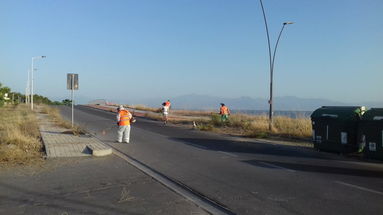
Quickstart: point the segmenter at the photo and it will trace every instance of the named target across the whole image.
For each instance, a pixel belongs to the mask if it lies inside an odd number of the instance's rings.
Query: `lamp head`
[[[46,56],[37,56],[33,57],[33,59],[39,59],[46,58]]]
[[[283,25],[295,24],[294,23],[294,22],[284,22]]]

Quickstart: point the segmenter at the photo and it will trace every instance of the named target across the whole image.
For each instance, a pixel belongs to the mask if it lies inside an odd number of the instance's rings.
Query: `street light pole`
[[[272,114],[273,116],[272,109],[272,96],[273,90],[272,86],[273,86],[272,82],[273,78],[272,67],[272,59],[271,48],[269,32],[268,27],[265,11],[264,9],[262,0],[260,0],[261,7],[262,9],[263,15],[266,31],[268,44],[269,60],[270,78],[270,98],[268,102],[270,106],[269,107],[269,131],[273,130],[272,129]]]
[[[30,99],[31,103],[31,110],[33,110],[33,96],[34,98],[33,91],[33,83],[34,79],[33,77],[34,65],[34,61],[35,59],[39,59],[46,58],[46,56],[35,56],[37,57],[32,57],[32,61],[31,76],[31,100]]]
[[[293,24],[293,22],[284,22],[281,29],[276,42],[273,53],[273,57],[271,61],[270,74],[270,98],[269,103],[270,107],[269,114],[269,128],[270,132],[272,130],[273,122],[273,76],[275,60],[276,53],[280,38],[284,29],[286,25],[291,24]]]
[[[293,22],[284,22],[281,30],[278,36],[275,47],[274,46],[273,58],[272,56],[270,40],[269,32],[267,22],[265,11],[264,9],[262,0],[260,0],[261,7],[262,9],[263,15],[266,31],[268,43],[269,59],[270,79],[270,98],[268,102],[269,104],[269,131],[272,131],[273,123],[273,76],[275,57],[276,53],[278,44],[283,31],[285,26],[289,24],[293,24]]]

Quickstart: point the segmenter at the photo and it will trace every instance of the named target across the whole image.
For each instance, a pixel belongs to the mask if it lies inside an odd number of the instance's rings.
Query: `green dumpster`
[[[311,116],[312,124],[312,129],[314,148],[319,150],[336,152],[343,153],[349,153],[358,151],[358,143],[357,139],[358,125],[359,121],[365,110],[365,107],[359,106],[323,106],[313,112]]]
[[[383,108],[371,108],[364,114],[361,120],[359,127],[359,138],[360,148],[363,152],[365,157],[375,159],[383,160]]]

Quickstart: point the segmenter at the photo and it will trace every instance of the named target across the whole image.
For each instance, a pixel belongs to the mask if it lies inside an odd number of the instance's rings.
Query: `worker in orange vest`
[[[117,123],[119,127],[118,130],[118,135],[117,142],[121,143],[124,138],[124,143],[129,143],[130,137],[130,130],[131,128],[130,123],[133,118],[132,114],[121,105],[117,109]]]
[[[167,106],[165,101],[162,105],[162,106],[161,110],[163,115],[163,119],[164,125],[166,125],[168,121],[168,117],[169,111],[170,106]]]
[[[167,100],[165,103],[165,107],[166,106],[170,109],[171,104],[170,101],[171,100]]]
[[[221,103],[220,112],[221,117],[221,121],[224,122],[228,120],[230,113],[230,111],[227,106],[226,107],[224,103]]]

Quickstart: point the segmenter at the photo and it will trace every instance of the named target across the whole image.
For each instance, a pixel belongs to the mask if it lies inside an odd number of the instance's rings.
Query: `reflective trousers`
[[[124,126],[119,126],[118,131],[118,136],[117,140],[118,142],[122,142],[123,139],[125,141],[123,142],[129,143],[130,137],[130,127],[131,129],[130,125],[126,125]]]

